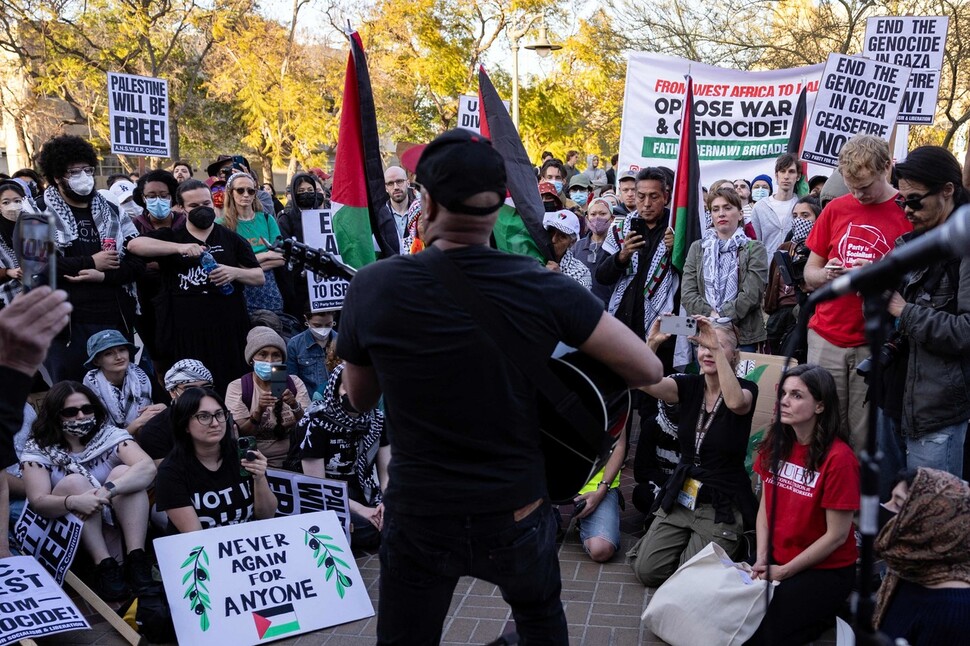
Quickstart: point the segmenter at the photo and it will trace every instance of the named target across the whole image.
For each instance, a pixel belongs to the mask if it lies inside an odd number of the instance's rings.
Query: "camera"
[[[879,367],[884,370],[892,363],[899,353],[902,345],[902,339],[899,335],[895,335],[881,347],[878,355],[872,355],[863,360],[857,365],[856,370],[857,374],[868,380],[870,374],[872,369],[874,357],[878,362]]]
[[[255,437],[251,436],[241,436],[236,440],[237,448],[237,453],[240,460],[251,459],[248,455],[257,449],[257,441]],[[246,476],[250,473],[244,468],[240,466],[240,475]]]
[[[804,279],[804,271],[811,252],[804,243],[796,245],[794,250],[790,253],[786,250],[779,250],[775,252],[774,259],[779,269],[780,274],[783,281],[786,285],[798,288]]]

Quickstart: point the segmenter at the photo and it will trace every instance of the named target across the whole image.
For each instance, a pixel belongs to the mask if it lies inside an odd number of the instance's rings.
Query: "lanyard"
[[[723,400],[722,394],[719,393],[713,408],[709,414],[706,410],[706,398],[702,397],[701,404],[695,431],[695,448],[694,465],[700,465],[700,452],[701,446]]]

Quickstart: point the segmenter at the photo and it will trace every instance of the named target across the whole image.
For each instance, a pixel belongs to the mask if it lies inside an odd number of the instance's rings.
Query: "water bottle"
[[[207,275],[217,268],[218,264],[210,252],[206,250],[201,253],[200,260],[201,267],[206,274]],[[225,295],[228,295],[234,293],[234,289],[231,282],[220,287],[221,292]]]

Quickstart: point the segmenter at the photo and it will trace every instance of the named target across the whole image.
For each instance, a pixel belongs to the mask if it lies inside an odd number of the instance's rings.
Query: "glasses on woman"
[[[204,425],[210,425],[213,420],[220,424],[226,421],[227,417],[227,414],[225,410],[219,410],[214,413],[206,412],[200,412],[192,416],[201,424]]]
[[[237,187],[232,190],[238,195],[249,195],[251,196],[256,194],[256,189],[247,187]]]
[[[67,419],[76,417],[80,413],[86,415],[90,415],[96,412],[95,406],[89,403],[78,407],[69,407],[63,408],[60,412],[60,417]]]

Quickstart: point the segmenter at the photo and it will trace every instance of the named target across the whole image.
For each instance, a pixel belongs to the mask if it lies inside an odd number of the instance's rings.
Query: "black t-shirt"
[[[136,440],[142,450],[154,460],[161,460],[167,457],[174,447],[174,439],[171,424],[171,408],[169,407],[157,414],[144,424],[137,436]]]
[[[156,506],[161,511],[191,506],[195,509],[203,529],[247,522],[253,519],[254,511],[253,478],[249,476],[241,476],[238,462],[223,460],[217,471],[210,471],[193,456],[184,457],[180,454],[172,454],[159,465],[155,493]],[[170,531],[177,531],[170,522]]]
[[[493,343],[472,316],[456,303],[418,256],[396,256],[364,267],[353,279],[342,312],[337,354],[351,363],[375,367],[385,399],[387,431],[392,450],[389,488],[384,499],[398,511],[415,514],[504,512],[517,509],[546,494],[543,461],[540,452],[535,388],[528,375],[522,374]],[[478,246],[445,253],[542,356],[549,356],[559,340],[576,348],[588,339],[603,313],[603,304],[571,278],[545,269],[531,259]],[[423,253],[441,253],[435,247]]]
[[[216,223],[205,242],[196,238],[184,227],[178,229],[166,228],[155,230],[144,235],[148,237],[178,244],[192,243],[206,245],[217,263],[228,266],[244,268],[252,268],[260,266],[251,247],[241,236]],[[174,295],[222,295],[220,288],[210,282],[201,265],[200,259],[185,257],[178,253],[157,258],[166,288]],[[242,286],[236,283],[234,293],[227,298],[243,299]]]

